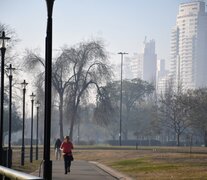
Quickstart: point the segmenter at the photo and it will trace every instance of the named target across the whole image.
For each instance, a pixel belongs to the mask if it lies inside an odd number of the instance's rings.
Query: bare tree
[[[99,90],[101,84],[105,82],[110,79],[110,72],[109,67],[107,64],[107,56],[103,46],[102,42],[98,41],[91,41],[89,42],[80,43],[77,47],[67,48],[63,48],[61,53],[59,57],[57,57],[53,64],[52,80],[53,86],[58,95],[59,103],[59,117],[60,133],[60,137],[63,138],[63,111],[64,103],[69,116],[70,124],[70,133],[71,139],[73,136],[73,129],[76,118],[78,107],[80,103],[80,99],[84,98],[92,84]],[[32,51],[27,51],[25,58],[26,65],[31,68],[35,68],[38,64],[44,67],[44,62],[42,58],[36,53],[30,52]],[[43,78],[42,76],[39,77]]]
[[[191,123],[189,119],[189,113],[190,109],[188,105],[185,104],[187,96],[186,97],[184,93],[182,93],[182,86],[179,86],[176,92],[170,84],[164,95],[161,95],[159,102],[159,109],[160,119],[161,125],[166,127],[174,131],[176,137],[177,145],[178,146],[180,146],[180,137],[183,132],[189,127],[191,126]]]
[[[104,84],[111,79],[111,72],[107,62],[107,56],[103,46],[102,42],[98,41],[93,41],[86,43],[82,43],[76,48],[72,48],[64,51],[65,55],[71,61],[70,65],[72,70],[71,72],[69,84],[71,84],[67,90],[67,97],[65,102],[68,104],[67,109],[69,113],[70,127],[70,137],[73,138],[73,129],[77,114],[78,107],[80,103],[81,98],[87,98],[88,92],[90,88],[96,88],[97,93],[101,94],[100,87]]]
[[[187,92],[186,96],[190,97],[188,98],[189,100],[185,102],[190,108],[191,106],[190,116],[190,120],[194,129],[197,131],[201,131],[203,135],[203,138],[205,146],[207,147],[207,121],[206,123],[207,115],[207,110],[206,112],[207,106],[207,88],[199,88],[201,89],[192,90]]]

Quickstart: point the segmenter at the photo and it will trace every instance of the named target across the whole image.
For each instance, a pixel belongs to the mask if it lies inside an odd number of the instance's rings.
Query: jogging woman
[[[62,152],[64,159],[65,173],[66,175],[69,171],[70,172],[71,161],[73,160],[72,149],[73,149],[73,145],[71,141],[70,140],[69,136],[65,136],[64,140],[60,147],[60,148],[62,151]]]

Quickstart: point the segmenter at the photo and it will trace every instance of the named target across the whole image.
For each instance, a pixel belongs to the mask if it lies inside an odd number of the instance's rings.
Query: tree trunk
[[[178,133],[176,134],[177,138],[177,146],[180,146],[180,133]]]
[[[73,130],[75,118],[75,113],[73,112],[71,120],[70,130],[70,134],[69,135],[71,140],[73,140]]]
[[[60,133],[60,139],[63,140],[64,139],[63,132],[63,94],[59,94],[60,99],[59,110],[59,119]]]
[[[69,135],[71,140],[73,140],[73,128],[75,123],[77,111],[77,105],[76,107],[75,105],[74,110],[72,113],[71,123],[70,128],[70,134]]]
[[[80,101],[80,95],[78,94],[77,96],[78,90],[77,86],[76,89],[74,96],[75,97],[77,98],[74,98],[72,116],[71,120],[70,133],[69,135],[71,140],[73,140],[73,130],[76,119],[77,111],[78,113],[78,108]]]
[[[207,130],[205,130],[204,133],[204,144],[206,148],[207,146]]]

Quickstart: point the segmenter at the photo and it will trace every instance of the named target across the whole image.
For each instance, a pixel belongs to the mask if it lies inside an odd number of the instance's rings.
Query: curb
[[[89,161],[89,163],[95,164],[95,165],[107,173],[114,177],[118,179],[125,180],[132,180],[134,179],[121,173],[107,166],[97,162],[93,161]]]

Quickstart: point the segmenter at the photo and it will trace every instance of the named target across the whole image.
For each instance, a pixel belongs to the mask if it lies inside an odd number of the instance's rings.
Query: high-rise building
[[[131,67],[131,58],[129,56],[125,55],[123,58],[122,74],[123,72],[122,77],[124,79],[132,79],[133,77],[133,73]],[[121,76],[121,58],[120,61],[118,64],[113,64],[113,67],[115,80],[120,80]]]
[[[160,59],[159,61],[158,59],[157,66],[157,78],[159,79],[165,76],[166,76],[167,72],[166,67],[165,63],[166,65],[165,61],[166,63],[165,59]]]
[[[166,70],[165,61],[164,59],[160,59],[159,61],[158,59],[157,68],[157,75],[156,86],[157,92],[158,94],[165,93],[166,87],[167,87],[168,75],[168,71]]]
[[[131,58],[131,70],[133,75],[133,79],[136,78],[143,79],[143,54],[139,54],[135,53]]]
[[[145,37],[145,39],[143,48],[143,52],[140,54],[135,53],[134,55],[130,57],[131,61],[130,63],[131,65],[131,72],[132,78],[139,78],[146,81],[155,83],[156,81],[156,73],[157,67],[156,69],[157,63],[157,56],[155,53],[155,41],[153,40],[147,41]]]
[[[150,40],[149,42],[144,41],[144,47],[143,64],[143,80],[150,82],[155,82],[156,80],[156,71],[157,67],[156,69],[157,63],[157,56],[155,52],[155,42],[154,40]]]
[[[133,75],[131,67],[131,58],[127,56],[124,57],[123,66],[123,79],[132,79],[133,77]]]
[[[186,3],[180,4],[176,22],[176,26],[172,29],[171,38],[171,54],[170,71],[170,75],[173,81],[175,86],[181,85],[185,89],[193,89],[205,86],[207,85],[207,14],[205,10],[205,2],[200,0],[196,0],[198,1],[193,1]]]
[[[123,65],[123,79],[131,79],[138,78],[146,81],[151,83],[152,81],[155,85],[156,81],[157,61],[157,56],[155,52],[155,42],[154,40],[146,41],[146,38],[145,38],[143,50],[143,52],[139,54],[138,53],[134,53],[132,56],[124,56]],[[115,71],[115,77],[117,77],[117,79],[121,79],[119,78],[120,70],[120,65],[116,65],[118,66],[114,67]]]

